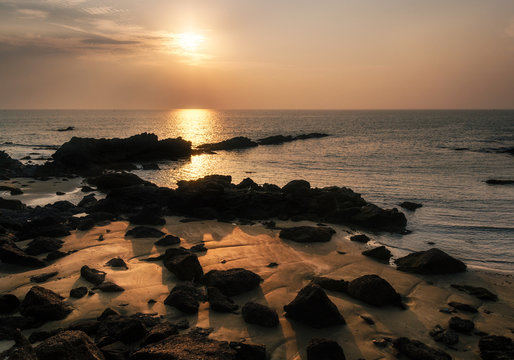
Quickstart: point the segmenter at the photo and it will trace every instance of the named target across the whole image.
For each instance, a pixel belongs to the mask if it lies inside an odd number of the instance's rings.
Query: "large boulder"
[[[480,350],[480,354],[483,360],[509,360],[514,359],[514,343],[512,339],[504,336],[488,335],[487,336],[481,337],[478,345]]]
[[[416,252],[395,260],[398,270],[406,272],[425,274],[444,274],[462,272],[466,271],[466,265],[461,261],[452,257],[441,250],[433,247],[431,250]]]
[[[328,297],[320,286],[310,283],[302,289],[300,291],[292,302],[284,306],[285,316],[293,319],[315,328],[322,328],[330,326],[345,324],[345,321],[336,306]]]
[[[368,203],[359,209],[358,213],[353,215],[350,220],[351,222],[366,228],[387,230],[387,229],[396,231],[405,228],[407,221],[405,215],[397,210],[396,208],[390,209],[382,209],[375,205]]]
[[[279,236],[283,239],[304,243],[305,242],[326,242],[330,240],[332,236],[335,232],[332,228],[328,227],[299,226],[299,227],[286,228],[281,230]]]
[[[122,316],[110,311],[104,311],[101,317],[99,317],[100,324],[97,331],[96,336],[97,340],[107,336],[117,341],[121,341],[125,343],[131,343],[143,339],[147,334],[147,327],[142,319],[141,319],[136,316]]]
[[[415,340],[411,340],[405,337],[401,337],[393,340],[393,346],[397,349],[399,353],[405,356],[410,359],[435,360],[451,360],[452,358],[450,355],[440,350],[432,348],[419,341]]]
[[[198,146],[198,150],[199,149],[206,151],[228,150],[232,150],[249,148],[258,146],[258,144],[250,139],[245,137],[235,137],[220,142],[214,143],[203,144]]]
[[[26,295],[20,306],[20,313],[24,316],[33,317],[42,321],[60,320],[65,318],[72,311],[71,307],[64,303],[63,298],[51,290],[38,286],[33,286]]]
[[[160,341],[170,336],[178,334],[178,330],[177,326],[173,324],[168,321],[165,321],[151,328],[142,342],[140,346],[146,346],[146,345]]]
[[[18,200],[14,200],[4,199],[1,197],[0,198],[0,209],[17,210],[22,210],[26,207],[25,206],[22,202]]]
[[[200,281],[203,277],[203,269],[198,259],[197,255],[190,251],[183,248],[170,248],[172,249],[167,249],[163,257],[163,263],[165,267],[177,277],[180,281]]]
[[[72,330],[61,332],[45,340],[35,348],[38,360],[104,360],[105,358],[101,350],[97,347],[89,336],[81,331]]]
[[[196,333],[190,333],[171,336],[161,341],[144,347],[132,354],[129,360],[167,360],[171,359],[178,360],[189,360],[193,359],[212,360],[237,360],[236,354],[236,350],[232,349],[227,342],[210,339],[204,335]]]
[[[395,304],[399,304],[401,301],[401,297],[388,282],[377,275],[364,275],[350,282],[348,285],[347,291],[350,296],[354,298],[375,306],[381,306]]]
[[[174,287],[171,291],[168,297],[165,299],[164,304],[174,307],[183,312],[191,314],[193,313],[197,313],[201,301],[205,300],[202,292],[191,284],[185,284],[180,284]]]
[[[245,322],[251,324],[256,324],[265,327],[273,328],[279,326],[279,320],[277,312],[273,309],[267,306],[258,303],[252,302],[247,302],[242,308],[242,315]]]
[[[0,234],[0,260],[4,263],[12,264],[31,267],[37,268],[41,268],[47,265],[41,260],[33,256],[28,255],[22,250],[11,240],[1,236]]]
[[[14,295],[10,294],[3,294],[1,295],[0,296],[0,314],[5,314],[15,312],[18,308],[20,304],[20,303],[19,299]]]
[[[204,283],[208,286],[213,286],[219,289],[224,294],[227,296],[234,296],[254,289],[260,286],[262,279],[260,276],[248,270],[240,268],[235,268],[227,270],[210,270],[204,277]]]
[[[310,341],[306,349],[307,355],[307,360],[345,360],[346,358],[343,350],[339,344],[335,341],[321,338],[314,338],[310,340]]]

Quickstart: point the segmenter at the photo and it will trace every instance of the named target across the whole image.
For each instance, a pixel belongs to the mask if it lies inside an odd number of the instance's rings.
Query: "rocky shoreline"
[[[130,173],[103,171],[133,160],[173,159],[190,154],[190,144],[180,139],[160,140],[147,134],[113,142],[73,140],[58,149],[52,162],[39,167],[24,165],[0,153],[1,174],[6,177],[51,175],[86,176],[82,199],[77,205],[63,200],[41,207],[30,207],[17,200],[0,198],[0,268],[6,275],[0,298],[0,340],[15,340],[15,346],[0,355],[0,359],[187,359],[194,358],[211,359],[334,359],[402,356],[412,359],[443,359],[460,358],[507,359],[514,354],[513,340],[505,336],[514,318],[512,291],[491,283],[501,294],[490,291],[475,275],[466,271],[466,264],[435,248],[396,259],[397,271],[388,262],[388,248],[368,248],[369,230],[406,233],[406,217],[396,209],[381,209],[347,188],[333,187],[318,189],[303,180],[294,180],[282,187],[270,184],[259,185],[248,178],[234,185],[230,176],[214,175],[192,181],[180,181],[176,189],[158,187]],[[155,297],[149,298],[143,282],[155,281]],[[358,338],[354,345],[346,340],[353,330]],[[406,331],[398,331],[398,319],[405,320]],[[285,140],[276,138],[260,142],[269,144]],[[503,320],[489,314],[492,306]],[[153,274],[162,273],[162,279],[150,280]],[[125,140],[137,145],[127,151]],[[197,233],[195,244],[186,239]],[[101,156],[106,151],[113,152],[109,158]],[[140,276],[144,278],[140,284],[133,281]],[[417,325],[412,316],[424,320]],[[221,324],[238,324],[232,329]],[[97,199],[93,192],[105,194]],[[436,324],[443,318],[448,323]],[[128,303],[116,302],[119,297]]]

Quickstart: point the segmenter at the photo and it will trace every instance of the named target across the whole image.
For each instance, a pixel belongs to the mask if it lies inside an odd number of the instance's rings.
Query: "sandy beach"
[[[13,294],[22,299],[31,287],[30,277],[37,274],[57,271],[58,275],[39,285],[54,291],[64,297],[73,310],[65,320],[48,322],[37,330],[48,330],[64,327],[78,320],[97,318],[108,306],[123,314],[156,313],[164,319],[174,321],[186,318],[192,327],[213,328],[210,338],[228,341],[245,340],[252,343],[265,345],[271,359],[306,359],[305,348],[312,337],[321,337],[336,340],[343,348],[347,359],[394,359],[396,352],[388,341],[383,348],[373,342],[403,336],[421,341],[429,346],[442,349],[456,359],[480,359],[478,344],[479,336],[459,334],[459,343],[448,347],[434,341],[428,333],[437,325],[447,328],[449,319],[454,315],[474,321],[476,331],[491,334],[508,336],[514,332],[514,303],[512,275],[492,273],[469,269],[465,273],[442,275],[419,275],[400,272],[391,264],[384,264],[362,255],[362,251],[375,246],[350,242],[350,236],[358,232],[344,226],[329,225],[336,231],[330,242],[322,243],[299,244],[279,238],[279,231],[268,229],[260,223],[245,225],[208,220],[183,223],[181,217],[167,216],[165,225],[154,227],[164,232],[180,237],[182,246],[186,248],[203,243],[208,250],[197,255],[204,271],[243,268],[253,271],[264,279],[259,288],[232,298],[240,307],[251,300],[276,309],[281,325],[273,329],[245,323],[240,313],[226,314],[210,311],[208,302],[201,304],[198,314],[188,315],[163,303],[170,291],[179,281],[159,262],[142,261],[149,257],[162,254],[166,248],[154,245],[155,238],[131,238],[124,235],[133,226],[127,221],[116,221],[84,231],[77,230],[65,238],[62,251],[77,251],[42,269],[28,270],[1,263],[0,294]],[[376,274],[388,281],[402,297],[406,306],[405,310],[393,306],[375,307],[354,299],[345,294],[327,291],[330,300],[335,303],[346,321],[346,325],[315,329],[284,317],[283,307],[294,299],[299,290],[318,275],[337,279],[352,280],[365,274]],[[94,295],[77,299],[69,298],[70,289],[81,286],[93,287],[80,276],[80,268],[84,265],[107,272],[107,279],[126,289],[120,293],[103,293],[96,290]],[[498,295],[498,302],[483,301],[451,287],[451,283],[484,287]],[[26,191],[26,199],[52,199],[53,183],[36,181]],[[446,308],[451,300],[473,305],[478,308],[478,313],[472,314],[461,311],[451,315],[438,310]],[[128,270],[120,270],[105,266],[106,261],[119,256],[128,264]],[[286,227],[317,224],[306,221],[296,222],[277,220],[277,227]],[[0,351],[12,346],[13,341],[1,341]],[[368,324],[361,316],[372,318],[374,325]],[[30,241],[16,242],[22,248]],[[278,263],[277,267],[268,267],[269,263]],[[34,330],[24,330],[27,337]],[[149,305],[150,298],[157,302]],[[366,233],[373,239],[373,233]]]

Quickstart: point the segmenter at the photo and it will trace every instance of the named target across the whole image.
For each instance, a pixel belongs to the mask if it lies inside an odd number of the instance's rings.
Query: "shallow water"
[[[514,156],[494,151],[514,147],[514,111],[252,111],[174,110],[170,111],[0,111],[0,148],[19,159],[33,152],[32,158],[49,156],[54,150],[48,146],[62,144],[73,136],[90,137],[124,137],[147,131],[155,133],[161,138],[180,136],[197,144],[222,140],[236,136],[247,136],[253,139],[279,134],[295,134],[324,131],[332,136],[326,138],[306,140],[275,146],[264,146],[246,150],[194,156],[188,161],[160,163],[160,171],[137,171],[139,175],[164,186],[175,186],[176,180],[196,178],[214,173],[231,175],[236,183],[248,176],[260,183],[272,183],[283,185],[293,179],[305,179],[318,187],[334,185],[349,187],[362,194],[365,199],[386,207],[393,207],[405,200],[424,203],[415,213],[405,211],[412,234],[405,236],[375,234],[374,239],[393,248],[396,255],[431,247],[426,242],[435,242],[436,246],[462,259],[471,266],[514,273],[514,186],[489,186],[483,181],[490,178],[514,179]],[[69,132],[55,131],[72,125],[77,129]]]

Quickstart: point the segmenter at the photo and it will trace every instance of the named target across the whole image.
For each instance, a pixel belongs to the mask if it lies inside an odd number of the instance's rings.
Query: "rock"
[[[96,186],[99,190],[104,191],[109,191],[115,189],[124,188],[126,187],[147,185],[151,186],[152,184],[142,179],[135,174],[124,172],[119,173],[106,173],[96,177],[91,177],[87,179],[87,182]]]
[[[84,297],[88,292],[88,291],[87,287],[78,287],[71,290],[70,291],[70,297],[76,298],[78,299]]]
[[[363,251],[362,254],[365,256],[371,257],[377,260],[384,262],[388,262],[390,258],[392,255],[390,251],[384,246],[380,246],[375,248]]]
[[[449,327],[454,330],[461,333],[470,333],[474,328],[474,324],[471,320],[462,319],[458,317],[452,317],[449,322]]]
[[[375,323],[375,321],[371,318],[367,316],[361,315],[359,316],[369,325],[374,325]]]
[[[335,341],[322,338],[312,338],[309,343],[306,350],[307,354],[307,360],[345,360],[346,358],[343,350],[339,344]]]
[[[13,335],[15,345],[9,349],[1,353],[0,354],[0,359],[13,360],[38,360],[36,353],[30,343],[22,334],[17,328]]]
[[[200,281],[203,277],[203,270],[200,264],[197,255],[183,248],[171,248],[167,249],[163,257],[163,262],[164,266],[176,276],[180,281]]]
[[[207,288],[207,295],[208,301],[210,305],[210,309],[217,312],[232,312],[236,311],[239,307],[232,299],[225,295],[217,288],[212,286]]]
[[[352,236],[350,238],[351,241],[363,243],[366,243],[371,240],[370,239],[367,235],[363,234],[360,234]]]
[[[227,270],[211,270],[205,275],[204,280],[205,285],[209,286],[213,286],[219,289],[224,294],[227,296],[234,296],[254,289],[260,286],[262,279],[260,276],[248,270],[240,268],[234,268]]]
[[[165,235],[163,232],[154,228],[143,226],[137,226],[132,229],[126,232],[126,236],[128,236],[136,238],[159,238]]]
[[[410,211],[414,211],[417,209],[422,207],[423,205],[421,204],[408,201],[405,201],[399,204],[401,207],[406,209]]]
[[[112,314],[102,318],[101,321],[99,317],[100,324],[97,331],[96,338],[98,340],[107,337],[114,339],[114,341],[121,341],[126,344],[138,341],[144,338],[147,334],[147,328],[142,320],[133,316],[123,316]]]
[[[189,251],[194,252],[205,252],[209,249],[206,248],[204,243],[203,243],[192,246],[189,250]]]
[[[478,298],[478,299],[490,301],[498,301],[498,297],[494,294],[488,290],[482,287],[476,287],[468,285],[466,285],[452,284],[451,286],[456,289],[462,291],[463,291]]]
[[[37,319],[33,317],[17,316],[5,316],[0,318],[0,340],[14,340],[14,334],[16,329],[24,330],[39,327],[43,324],[44,321]]]
[[[249,344],[245,342],[230,342],[229,346],[236,351],[236,360],[267,360],[266,350],[263,345]]]
[[[32,345],[34,343],[43,341],[55,335],[64,330],[65,329],[59,328],[56,329],[48,331],[33,331],[29,337],[29,341]]]
[[[88,335],[91,336],[96,333],[99,327],[100,323],[98,320],[92,319],[94,320],[79,320],[75,322],[74,322],[67,327],[66,330],[78,330],[82,331]]]
[[[455,308],[459,310],[473,313],[477,313],[478,312],[477,308],[471,305],[463,303],[457,302],[449,302],[448,305]]]
[[[160,168],[158,164],[156,163],[146,163],[142,164],[142,169],[145,170],[160,170]]]
[[[90,337],[82,331],[70,331],[61,332],[45,340],[35,348],[39,360],[56,360],[60,359],[73,360],[104,360],[105,358],[99,348],[95,345]]]
[[[22,210],[26,207],[25,206],[21,201],[17,200],[13,200],[3,199],[1,196],[0,199],[0,209],[17,210]]]
[[[28,244],[25,252],[30,255],[38,255],[49,252],[59,250],[62,246],[64,242],[58,239],[47,237],[37,237]]]
[[[94,206],[98,202],[94,194],[91,194],[84,196],[81,201],[76,205],[79,207],[84,208],[88,208]]]
[[[260,145],[279,145],[284,143],[293,141],[295,139],[290,135],[285,136],[283,135],[273,135],[275,136],[271,136],[264,138],[258,139],[257,142]]]
[[[282,187],[282,191],[285,193],[293,193],[304,192],[310,190],[310,184],[308,181],[302,180],[293,180],[288,183]]]
[[[65,128],[60,128],[56,130],[59,132],[64,132],[71,131],[75,130],[75,127],[73,126],[69,126]]]
[[[399,353],[405,356],[410,359],[437,360],[451,360],[452,358],[450,355],[440,350],[432,348],[419,341],[415,340],[411,340],[405,337],[401,337],[393,340],[393,346],[397,349]]]
[[[30,279],[31,282],[40,283],[42,283],[55,276],[59,273],[57,272],[48,272],[50,273],[45,273],[37,275],[31,276]]]
[[[117,341],[110,344],[100,347],[100,349],[107,360],[126,360],[130,352],[130,348],[121,341]]]
[[[304,140],[308,139],[321,138],[329,136],[329,134],[323,133],[319,133],[315,132],[315,133],[302,134],[298,135],[293,139],[298,140]]]
[[[459,339],[458,334],[452,330],[448,329],[448,330],[442,328],[441,326],[437,325],[434,329],[430,331],[430,335],[434,340],[438,342],[442,342],[444,344],[449,346],[458,343]]]
[[[105,272],[91,268],[86,265],[85,265],[80,269],[81,277],[82,277],[89,282],[95,285],[99,285],[105,280],[106,274]]]
[[[237,189],[247,189],[256,190],[260,189],[260,186],[254,182],[251,178],[245,178],[238,184],[236,186]]]
[[[162,216],[162,211],[160,206],[148,206],[144,207],[141,211],[134,215],[128,218],[131,224],[140,225],[148,225],[161,226],[166,224],[166,220]]]
[[[191,154],[191,143],[180,138],[174,139],[167,139],[159,141],[156,135],[144,133],[123,139],[102,139],[82,138],[74,137],[69,141],[61,146],[52,156],[54,162],[59,163],[68,168],[81,172],[97,166],[103,168],[112,168],[119,164],[130,162],[166,160],[176,160],[180,158],[188,158]]]
[[[279,321],[277,312],[273,309],[264,305],[253,302],[247,302],[242,308],[242,315],[246,323],[255,324],[265,327],[273,328],[279,326]]]
[[[27,254],[18,247],[13,241],[5,239],[0,236],[0,260],[4,263],[12,264],[30,267],[37,268],[41,268],[47,266],[44,262],[35,257],[31,256]]]
[[[0,295],[0,314],[6,314],[14,312],[19,308],[20,302],[18,298],[14,295],[10,294],[2,294],[4,295]]]
[[[328,297],[320,286],[310,283],[302,289],[300,291],[292,302],[283,307],[286,312],[285,316],[291,318],[315,328],[320,328],[337,325],[345,324],[345,321],[343,317],[339,312],[335,304],[331,302]]]
[[[124,260],[120,258],[111,258],[106,264],[106,266],[108,266],[116,268],[123,268],[128,269],[128,267]]]
[[[328,227],[320,227],[302,226],[297,227],[287,228],[281,230],[279,234],[280,238],[302,243],[309,242],[328,242],[331,238],[335,231]]]
[[[249,148],[258,146],[258,144],[248,138],[244,137],[236,137],[229,139],[216,143],[203,144],[197,147],[198,149],[206,151],[228,150],[232,150]]]
[[[28,317],[33,317],[39,320],[43,321],[60,320],[66,318],[68,314],[72,312],[72,308],[63,302],[62,297],[52,291],[39,286],[33,286],[26,295],[19,308],[22,315]]]
[[[339,280],[334,279],[326,277],[314,277],[312,281],[312,283],[318,285],[324,289],[327,290],[346,293],[345,292],[347,291],[348,283],[347,281],[341,279]]]
[[[462,262],[454,258],[442,251],[436,248],[432,248],[431,250],[416,252],[395,260],[398,270],[406,272],[425,274],[444,274],[462,272],[466,271],[466,265]]]
[[[372,305],[376,306],[393,305],[401,303],[401,297],[388,282],[377,275],[364,275],[354,280],[349,283],[347,291],[350,296],[357,299]]]
[[[168,321],[164,322],[159,324],[151,328],[151,329],[146,336],[142,342],[140,346],[146,346],[146,345],[160,341],[170,336],[178,334],[178,327]]]
[[[48,253],[45,259],[45,261],[53,261],[59,259],[68,255],[70,253],[66,253],[61,251],[53,251]]]
[[[81,187],[81,191],[85,193],[94,191],[94,189],[89,186],[86,185]]]
[[[169,359],[184,360],[198,359],[207,360],[237,360],[236,355],[236,350],[230,348],[227,342],[210,339],[202,334],[192,333],[171,336],[159,342],[146,346],[132,354],[129,360],[165,360]]]
[[[492,179],[488,179],[490,180],[486,180],[485,182],[490,185],[509,185],[514,184],[514,180],[504,180]]]
[[[125,289],[118,285],[113,282],[109,281],[105,281],[100,284],[96,286],[96,287],[92,289],[95,290],[97,289],[103,292],[123,292]]]
[[[155,245],[160,246],[169,246],[173,245],[180,244],[180,240],[181,241],[179,237],[172,235],[166,235],[154,243]]]
[[[111,316],[121,317],[121,316],[117,311],[112,309],[113,308],[106,308],[102,313],[97,319],[99,321],[103,321],[107,319]]]
[[[165,299],[164,304],[175,307],[181,311],[190,314],[199,312],[198,311],[200,301],[204,301],[204,297],[200,290],[196,288],[191,284],[182,284],[174,287],[171,291],[168,297]]]
[[[514,344],[512,339],[504,336],[489,335],[487,336],[481,337],[478,344],[480,351],[481,358],[484,360],[505,360],[514,359]]]
[[[406,225],[407,221],[404,214],[400,212],[395,208],[391,209],[382,209],[375,205],[368,203],[358,209],[356,213],[351,212],[349,222],[370,229],[377,229],[395,231],[403,231]]]

